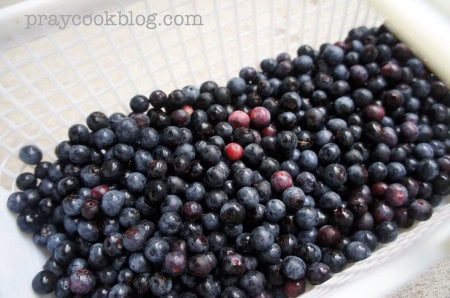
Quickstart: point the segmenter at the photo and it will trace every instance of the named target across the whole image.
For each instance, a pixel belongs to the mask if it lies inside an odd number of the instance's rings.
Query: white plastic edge
[[[386,23],[389,28],[414,50],[414,52],[424,60],[429,68],[433,70],[438,76],[443,81],[449,86],[450,82],[450,15],[448,15],[448,0],[435,0],[431,2],[424,0],[370,0],[371,5],[381,13],[386,19]]]

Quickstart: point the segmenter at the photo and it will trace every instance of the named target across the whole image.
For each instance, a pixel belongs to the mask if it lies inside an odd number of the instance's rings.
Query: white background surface
[[[362,0],[246,1],[186,1],[182,0],[166,1],[141,0],[135,6],[129,3],[137,1],[120,1],[124,9],[149,13],[198,13],[204,16],[205,26],[161,28],[152,32],[141,27],[72,27],[62,31],[58,30],[48,31],[45,38],[33,41],[24,39],[26,30],[15,34],[13,28],[23,28],[15,22],[4,22],[6,30],[19,47],[0,52],[1,113],[0,132],[0,185],[9,188],[17,174],[23,170],[23,164],[16,158],[17,151],[25,142],[38,144],[44,151],[44,159],[54,160],[53,150],[57,142],[67,137],[67,129],[71,124],[83,121],[89,112],[99,109],[107,113],[128,110],[127,103],[131,95],[139,93],[146,94],[157,88],[167,91],[193,83],[198,85],[204,80],[213,79],[223,85],[245,65],[256,66],[261,59],[274,56],[282,50],[294,55],[299,44],[309,44],[316,47],[322,42],[341,40],[349,29],[362,24],[371,26],[381,23],[382,19]],[[375,252],[372,257],[345,270],[323,285],[315,287],[305,297],[382,297],[449,252],[450,224],[449,205],[446,209],[441,208],[430,221],[419,224],[414,230],[401,234],[397,241]],[[0,191],[0,297],[35,297],[31,288],[31,280],[42,267],[48,256],[44,250],[39,250],[33,243],[31,237],[20,232],[15,223],[15,216],[5,208],[7,193]],[[21,7],[28,10],[16,12],[18,16],[25,15],[32,6],[28,4]],[[72,5],[89,2],[92,9],[99,1],[78,1]],[[427,287],[445,287],[434,283]],[[37,1],[30,1],[42,9]]]

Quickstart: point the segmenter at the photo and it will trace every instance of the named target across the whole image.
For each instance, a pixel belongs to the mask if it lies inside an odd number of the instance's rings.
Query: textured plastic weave
[[[17,158],[18,149],[25,144],[35,144],[44,149],[44,160],[54,160],[53,149],[58,142],[67,139],[67,129],[74,123],[83,123],[90,112],[98,110],[108,113],[129,111],[128,101],[135,94],[148,94],[155,89],[161,89],[168,93],[172,90],[190,84],[200,85],[203,81],[212,79],[223,85],[244,66],[257,66],[260,60],[286,51],[294,56],[299,45],[308,44],[317,48],[321,43],[342,40],[351,28],[362,25],[373,26],[381,24],[383,19],[362,0],[248,1],[144,1],[127,6],[109,8],[113,13],[118,10],[144,14],[201,14],[203,26],[181,26],[159,27],[152,30],[142,26],[88,27],[70,27],[66,29],[49,31],[44,37],[34,40],[25,40],[19,33],[13,37],[18,46],[1,51],[0,57],[0,186],[10,190],[14,190],[14,179],[18,173],[27,169]],[[310,297],[329,297],[332,290],[351,280],[364,277],[366,273],[379,267],[390,259],[399,257],[405,249],[419,243],[421,239],[450,218],[449,205],[439,208],[431,220],[401,235],[396,242],[376,251],[372,257],[334,276],[331,280],[309,292]]]

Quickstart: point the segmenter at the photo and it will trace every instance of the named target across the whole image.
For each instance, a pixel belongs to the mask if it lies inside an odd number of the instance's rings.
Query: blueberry
[[[295,221],[298,226],[299,227],[303,229],[310,229],[315,227],[318,223],[319,219],[317,209],[316,209],[312,207],[301,207],[295,214]]]
[[[141,113],[146,111],[149,107],[149,101],[145,96],[141,95],[135,95],[130,101],[130,107],[133,112],[137,113]]]
[[[152,229],[154,229],[153,224],[148,225],[149,229],[150,230],[146,230],[146,227],[143,225],[132,226],[127,229],[123,235],[123,247],[129,251],[137,251],[143,248],[144,245],[146,241],[152,233]]]
[[[242,224],[238,224],[240,225],[225,225],[223,229],[225,235],[231,239],[235,238],[239,235],[242,234],[244,228]]]
[[[197,285],[196,288],[197,293],[203,297],[217,297],[220,295],[221,291],[221,285],[219,280],[215,279],[212,275],[209,275]]]
[[[110,289],[108,293],[108,297],[124,297],[131,296],[133,292],[132,288],[128,285],[120,282],[116,284]]]
[[[314,285],[320,284],[324,282],[332,277],[332,273],[331,268],[327,265],[323,263],[319,262],[317,262],[310,265],[307,270],[306,275],[309,282]]]
[[[313,229],[301,230],[296,235],[299,242],[316,242],[316,241],[318,234],[318,230],[315,228],[311,228]]]
[[[103,249],[107,255],[113,257],[117,256],[121,254],[123,249],[123,238],[122,234],[118,233],[114,233],[106,237],[103,243]]]
[[[439,175],[439,167],[436,161],[432,159],[425,159],[420,161],[419,162],[416,170],[416,174],[419,179],[427,181],[431,181]]]
[[[183,274],[187,266],[187,262],[186,255],[180,252],[174,251],[175,252],[170,252],[165,256],[163,266],[163,271],[167,273],[172,276],[175,276]]]
[[[123,205],[125,202],[125,196],[123,192],[115,190],[109,190],[103,197],[101,201],[101,208],[104,213],[110,216],[115,216],[119,214]]]
[[[80,184],[77,178],[73,177],[65,177],[58,182],[56,187],[59,194],[63,195],[61,196],[66,196],[70,194],[75,193],[79,190],[80,186]]]
[[[147,179],[142,173],[138,172],[132,172],[134,173],[130,173],[127,178],[127,188],[132,191],[135,192],[141,192],[144,190],[147,180]]]
[[[75,145],[70,148],[69,155],[69,157],[70,161],[76,164],[81,165],[87,164],[91,159],[91,150],[89,147],[82,145]]]
[[[170,251],[170,246],[168,242],[162,238],[158,237],[151,237],[145,246],[144,251],[145,257],[152,263],[161,263],[164,259],[165,255]]]
[[[21,190],[25,190],[32,189],[36,188],[37,183],[37,179],[36,178],[33,174],[26,172],[21,174],[16,178],[16,186]]]
[[[332,187],[336,187],[344,184],[347,180],[347,172],[344,166],[340,164],[336,163],[332,163],[332,164],[327,165],[324,170],[324,174],[323,174],[325,182],[330,186]]]
[[[204,187],[201,183],[195,182],[191,183],[186,190],[185,195],[187,200],[195,201],[199,201],[202,200],[205,195],[206,192]]]
[[[341,153],[339,146],[333,143],[328,143],[321,147],[319,151],[318,156],[319,159],[322,164],[327,164],[332,163],[338,161],[339,157],[340,157]]]
[[[271,199],[273,200],[269,200],[266,204],[265,216],[269,221],[273,222],[277,222],[281,220],[286,214],[286,207],[284,203],[280,200],[276,199]]]
[[[129,267],[133,272],[138,273],[144,273],[149,271],[150,267],[150,266],[146,258],[145,258],[143,253],[139,252],[140,253],[132,253],[129,257],[128,261],[129,263]]]
[[[137,125],[136,121],[130,118],[125,118],[118,123],[116,128],[115,129],[115,135],[117,139],[120,143],[129,144],[131,144],[136,141],[139,136],[139,128]]]
[[[34,291],[38,294],[42,295],[44,294],[48,294],[52,292],[56,289],[57,279],[57,277],[52,272],[45,270],[43,270],[36,274],[32,281],[32,287]]]
[[[24,211],[28,206],[28,200],[27,195],[23,192],[15,192],[11,194],[10,194],[7,201],[7,206],[9,210],[16,213],[20,213]]]
[[[281,257],[282,253],[282,251],[280,247],[277,243],[273,243],[268,249],[260,253],[260,255],[259,255],[262,261],[268,264],[274,264],[278,263]]]
[[[107,128],[102,128],[100,129],[94,133],[93,137],[95,146],[99,149],[105,149],[110,147],[116,142],[116,138],[113,131],[111,129]]]
[[[361,230],[357,232],[350,238],[354,241],[357,242],[362,242],[366,244],[368,248],[372,251],[377,247],[378,243],[378,241],[375,235],[371,231],[365,230]]]
[[[332,191],[328,191],[320,197],[319,202],[319,206],[324,209],[335,209],[342,205],[342,201],[341,196],[337,193]]]
[[[79,225],[78,223],[77,231],[80,237],[86,240],[87,241],[92,242],[97,241],[100,235],[100,232],[98,228],[96,223],[92,221],[80,221]]]
[[[40,163],[42,158],[42,151],[37,147],[33,145],[26,145],[19,150],[19,158],[25,163],[31,165],[36,165]]]
[[[398,228],[397,224],[391,221],[385,221],[378,224],[375,228],[375,233],[380,243],[388,243],[393,241],[397,238],[398,234]]]
[[[300,169],[304,170],[309,171],[315,170],[318,164],[318,158],[314,151],[308,150],[303,150],[301,154],[298,162],[300,167]]]
[[[353,100],[350,97],[344,96],[339,98],[334,102],[334,109],[337,115],[340,116],[345,116],[351,114],[354,110],[355,109]]]
[[[348,258],[352,261],[359,261],[365,259],[370,256],[371,252],[370,248],[368,247],[366,243],[359,241],[353,241],[348,244],[345,249],[346,254]]]
[[[220,211],[220,217],[224,223],[229,224],[234,224],[234,225],[242,223],[244,219],[245,215],[245,208],[240,204],[234,201],[233,201],[225,203],[221,208]]]
[[[414,201],[413,201],[408,208],[408,212],[411,216],[413,218],[416,220],[421,221],[428,220],[432,215],[432,207],[430,203],[422,199],[418,199]]]
[[[20,230],[27,233],[31,233],[36,232],[40,230],[43,219],[41,214],[37,211],[33,210],[29,210],[27,209],[19,214],[16,219],[16,222]]]
[[[322,252],[322,258],[321,262],[329,266],[332,272],[335,273],[342,271],[347,263],[347,260],[345,256],[340,250],[330,249],[324,249]]]
[[[285,277],[286,277],[293,280],[297,280],[302,278],[305,276],[306,266],[306,265],[302,259],[298,257],[294,256],[289,256],[284,258],[281,264],[281,271]]]
[[[369,177],[374,181],[381,181],[385,179],[388,173],[388,170],[385,164],[381,162],[374,162],[369,166],[368,171]]]
[[[122,209],[122,210],[119,216],[119,222],[121,226],[127,228],[131,226],[136,225],[140,220],[140,214],[138,210],[134,208],[129,207]]]
[[[248,168],[244,168],[236,171],[233,177],[235,182],[240,186],[249,186],[252,184],[253,180],[253,172]]]
[[[70,285],[70,290],[75,294],[81,295],[88,294],[94,287],[96,283],[96,281],[95,277],[93,273],[87,269],[79,269],[71,274],[70,277],[69,281]]]
[[[325,62],[331,66],[334,66],[342,62],[344,58],[344,52],[342,49],[338,47],[333,45],[328,45],[324,50],[322,54],[322,56]]]
[[[306,171],[302,171],[296,178],[295,183],[303,192],[307,194],[312,192],[314,190],[316,182],[316,178],[313,173]]]
[[[63,277],[59,278],[56,284],[55,295],[57,297],[70,297],[71,294],[70,289],[70,284],[69,277]]]
[[[300,73],[306,73],[312,69],[313,65],[313,61],[311,57],[306,55],[302,55],[293,59],[293,64],[294,70],[295,70]]]
[[[310,264],[315,263],[320,261],[322,257],[322,254],[319,246],[311,242],[304,242],[299,246],[297,252],[296,250],[296,255],[300,257],[305,263],[309,265]]]
[[[239,288],[234,286],[229,286],[224,289],[220,296],[222,298],[243,298],[247,297],[245,293]]]
[[[266,284],[266,280],[264,276],[261,272],[257,271],[248,271],[240,278],[239,283],[240,288],[241,288],[249,295],[254,296],[260,294],[264,289]]]
[[[278,238],[277,242],[280,247],[283,256],[295,254],[294,253],[294,251],[297,250],[298,246],[298,241],[296,237],[292,234],[283,234],[278,237]]]
[[[264,251],[268,249],[274,242],[274,237],[272,233],[266,228],[262,226],[260,226],[252,230],[250,241],[252,245],[256,250],[260,251]]]
[[[242,187],[237,193],[237,198],[240,203],[246,208],[249,209],[253,208],[259,203],[260,199],[258,192],[253,188],[251,187]]]
[[[108,127],[109,123],[109,121],[105,114],[97,111],[92,113],[87,117],[86,123],[87,121],[87,125],[92,131],[96,131],[102,128],[104,128]]]
[[[182,88],[182,92],[183,92],[185,96],[186,104],[191,104],[195,103],[200,92],[199,89],[194,86],[190,85],[189,85]]]
[[[298,139],[296,135],[293,132],[289,131],[282,131],[278,133],[276,141],[278,146],[281,150],[289,152],[296,148],[297,146]]]
[[[206,277],[213,268],[213,265],[210,258],[205,254],[196,254],[198,255],[191,256],[188,260],[188,270],[191,275],[198,277]]]

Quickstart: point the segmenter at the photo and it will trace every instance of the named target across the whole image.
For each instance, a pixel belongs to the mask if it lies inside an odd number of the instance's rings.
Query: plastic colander
[[[0,297],[33,297],[30,282],[35,273],[39,271],[48,256],[33,245],[28,236],[24,236],[16,227],[14,216],[5,209],[7,194],[15,189],[14,179],[21,172],[29,170],[18,158],[18,150],[25,144],[36,144],[44,151],[44,160],[55,160],[53,149],[58,142],[67,139],[67,130],[72,124],[83,123],[90,112],[99,110],[108,114],[114,112],[129,112],[128,101],[136,94],[148,95],[152,90],[160,89],[166,92],[192,84],[199,86],[203,81],[213,80],[223,85],[244,66],[256,66],[263,59],[285,51],[294,56],[299,45],[308,44],[316,48],[322,43],[342,40],[350,29],[361,25],[372,26],[380,25],[387,19],[392,29],[410,45],[445,82],[450,82],[450,69],[448,65],[450,49],[449,3],[445,1],[394,1],[382,0],[369,2],[357,0],[206,1],[155,1],[151,0],[133,1],[80,0],[76,1],[37,0],[20,2],[0,9],[0,192],[3,204],[0,208],[0,229],[4,245],[0,244]],[[309,290],[303,297],[378,297],[388,294],[431,264],[449,256],[450,239],[450,205],[445,203],[436,209],[432,218],[401,234],[396,241],[375,251],[371,257],[351,266],[325,283]],[[157,14],[156,28],[150,29],[143,25],[111,25],[69,26],[63,29],[46,25],[28,26],[26,15],[57,14],[99,15],[120,12],[129,16]],[[163,19],[167,15],[182,21],[183,25],[164,26]]]

